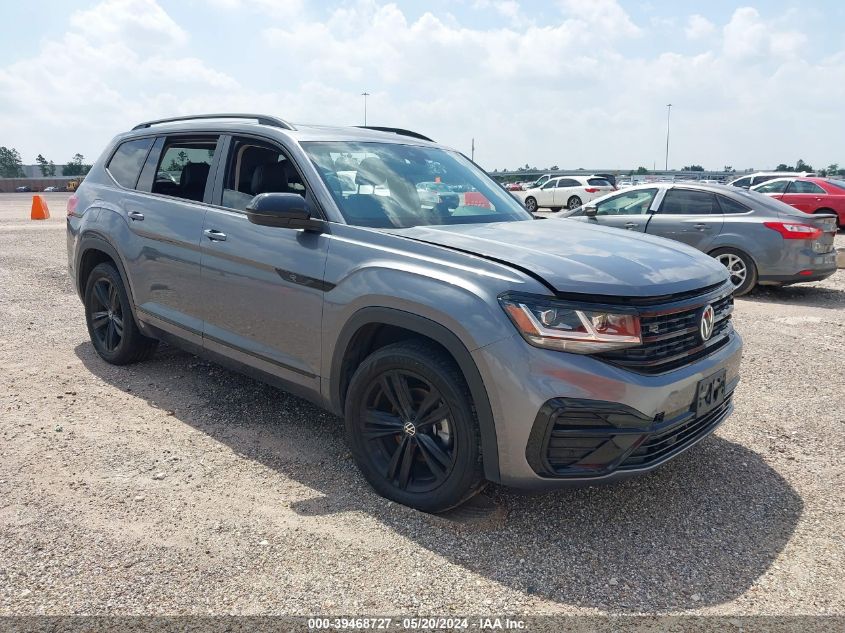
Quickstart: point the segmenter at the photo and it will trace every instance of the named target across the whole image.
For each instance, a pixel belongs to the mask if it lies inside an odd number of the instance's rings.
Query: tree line
[[[845,168],[840,167],[838,163],[833,163],[824,168],[817,170],[807,163],[802,159],[798,159],[794,167],[783,163],[778,164],[774,170],[788,172],[803,172],[814,173],[824,177],[845,177]],[[558,171],[559,167],[555,165],[545,169],[541,168],[531,167],[526,163],[525,167],[519,167],[516,171],[522,170],[541,171]],[[681,171],[701,172],[708,171],[703,166],[696,164],[682,166]],[[652,171],[643,166],[639,166],[636,170],[628,170],[627,175],[641,175],[648,174]],[[733,173],[736,171],[731,165],[725,165],[721,171]],[[500,170],[494,169],[492,173],[512,171],[507,169]]]
[[[22,160],[19,152],[14,148],[0,146],[0,177],[7,178],[21,178],[25,177]],[[83,176],[87,174],[92,165],[85,163],[83,154],[77,153],[61,168],[61,176]],[[57,167],[52,160],[47,160],[42,154],[38,154],[36,161],[43,177],[56,176]]]

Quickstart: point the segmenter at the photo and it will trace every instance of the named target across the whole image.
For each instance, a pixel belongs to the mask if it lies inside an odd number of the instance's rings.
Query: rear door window
[[[561,178],[557,186],[560,188],[579,187],[583,186],[581,183],[574,179],[570,178]]]
[[[822,195],[826,193],[821,187],[810,181],[792,181],[786,191],[789,194],[811,194]]]
[[[197,201],[203,201],[212,162],[216,151],[218,137],[183,138],[177,137],[169,138],[165,144],[157,167],[151,192]]]
[[[143,165],[153,142],[153,137],[145,138],[126,141],[119,145],[109,162],[106,168],[113,178],[123,187],[133,189],[135,188]]]
[[[599,186],[608,187],[612,186],[610,182],[605,179],[601,178],[588,178],[588,184],[592,186]]]
[[[664,198],[658,213],[665,215],[707,215],[721,212],[716,201],[714,194],[704,191],[681,189],[674,188],[669,190]]]

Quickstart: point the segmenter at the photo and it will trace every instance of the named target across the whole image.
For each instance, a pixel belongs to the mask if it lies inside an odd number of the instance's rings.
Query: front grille
[[[714,352],[727,343],[732,327],[730,320],[733,309],[733,295],[722,292],[696,301],[692,306],[687,302],[681,307],[664,306],[658,311],[641,313],[640,319],[643,343],[639,346],[596,355],[615,364],[646,374],[658,374],[682,367]],[[702,343],[699,332],[701,309],[709,303],[713,305],[716,320],[713,333],[707,343]]]
[[[698,418],[691,418],[674,425],[670,428],[652,434],[626,458],[619,468],[621,470],[641,469],[657,463],[674,453],[693,443],[702,436],[705,435],[722,421],[730,409],[732,394],[729,394],[717,408]]]

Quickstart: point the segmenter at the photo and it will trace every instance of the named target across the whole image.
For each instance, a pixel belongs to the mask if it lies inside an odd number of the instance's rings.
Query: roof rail
[[[354,126],[359,128],[387,132],[419,139],[431,142],[435,142],[430,138],[419,133],[405,129],[400,128],[376,126]]]
[[[174,122],[207,119],[254,119],[260,124],[290,130],[296,129],[293,125],[279,118],[265,115],[241,113],[220,113],[218,114],[210,114],[190,115],[153,120],[141,123],[132,128],[134,130],[144,129],[156,125]]]

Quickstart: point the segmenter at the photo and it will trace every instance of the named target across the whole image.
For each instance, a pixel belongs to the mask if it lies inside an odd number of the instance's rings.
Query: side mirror
[[[594,205],[588,205],[583,208],[583,212],[586,217],[595,217],[597,214],[597,207]]]
[[[286,193],[263,193],[254,197],[245,209],[248,220],[255,225],[296,229],[303,229],[309,231],[323,231],[323,221],[312,218],[305,199],[298,194]]]

